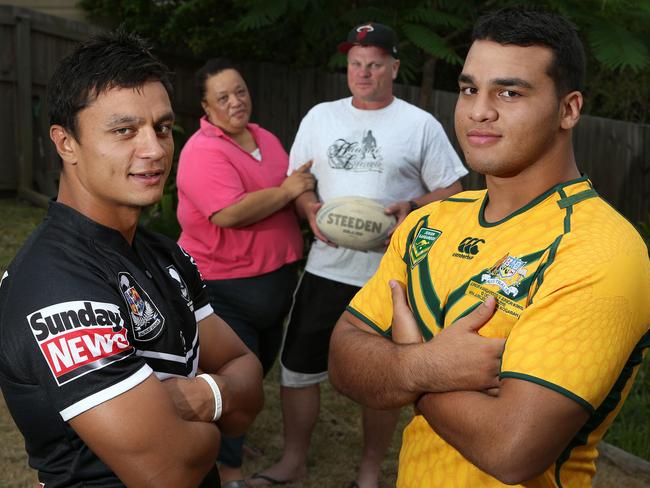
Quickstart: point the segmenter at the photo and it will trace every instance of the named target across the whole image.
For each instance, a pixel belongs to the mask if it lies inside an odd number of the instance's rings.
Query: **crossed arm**
[[[193,487],[198,485],[215,461],[220,441],[219,429],[212,423],[186,421],[179,416],[170,397],[158,380],[152,375],[146,380],[130,390],[71,419],[70,425],[95,454],[107,464],[126,486],[133,487]]]
[[[466,320],[444,331],[432,341],[423,342],[415,324],[417,339],[404,338],[398,342],[383,337],[349,312],[344,312],[333,331],[330,347],[329,364],[329,378],[337,389],[357,402],[379,409],[395,408],[414,403],[425,393],[461,390],[486,390],[497,386],[501,353],[504,343],[503,339],[487,339],[478,335],[473,322]],[[492,311],[486,307],[478,307],[480,312],[491,315]],[[393,336],[400,334],[399,327],[393,326]]]
[[[225,322],[214,313],[199,323],[200,356],[199,367],[204,373],[211,373],[220,390],[223,402],[221,418],[216,422],[221,432],[231,436],[243,434],[263,406],[262,369],[259,361]],[[187,420],[211,422],[214,412],[214,397],[211,389],[203,379],[171,379],[163,382],[183,418]]]
[[[315,181],[309,170],[313,162],[309,161],[297,169],[277,187],[271,187],[247,193],[241,200],[213,214],[209,219],[213,224],[222,227],[230,227],[237,228],[247,226],[262,220],[280,210],[304,192],[314,190]]]
[[[394,313],[392,342],[380,336],[353,315],[346,312],[339,321],[333,334],[330,351],[330,378],[335,387],[356,401],[377,408],[392,408],[413,403],[435,431],[477,467],[506,483],[518,483],[536,476],[549,467],[588,419],[589,413],[576,402],[550,389],[525,380],[509,379],[498,382],[499,362],[503,342],[478,336],[477,331],[493,316],[495,304],[491,298],[473,312],[450,326],[428,343],[424,343],[399,284],[391,282]],[[498,394],[489,395],[486,391],[498,385]]]
[[[216,425],[210,421],[214,412],[214,397],[208,384],[201,379],[174,379],[160,382],[153,375],[130,390],[71,419],[70,425],[84,441],[117,475],[128,487],[196,487],[215,462],[220,442],[220,431],[236,434],[244,431],[264,404],[261,384],[262,374],[259,362],[226,324],[214,314],[199,322],[200,348],[200,366],[204,371],[212,374],[221,391],[223,400],[223,415]]]
[[[517,484],[535,477],[547,469],[558,457],[588,418],[588,412],[576,402],[552,390],[528,381],[508,378],[501,381],[498,396],[494,397],[481,392],[466,391],[426,394],[417,403],[417,407],[435,431],[473,464],[506,484]]]

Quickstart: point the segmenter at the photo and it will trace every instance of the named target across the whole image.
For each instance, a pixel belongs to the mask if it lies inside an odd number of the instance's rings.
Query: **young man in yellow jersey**
[[[397,230],[376,274],[352,301],[333,332],[329,361],[331,382],[352,399],[379,409],[414,404],[416,415],[404,432],[398,479],[399,487],[488,487],[515,484],[531,487],[590,487],[595,470],[596,446],[622,406],[650,339],[650,266],[647,249],[635,229],[598,196],[587,177],[580,174],[574,155],[571,137],[582,107],[583,49],[574,27],[561,17],[540,11],[510,8],[481,17],[474,29],[473,42],[459,79],[460,92],[455,115],[457,135],[469,166],[486,175],[487,190],[462,193],[413,212]],[[466,355],[475,353],[479,336],[506,339],[497,387],[472,385],[472,374],[462,367]],[[486,353],[486,368],[492,364]]]

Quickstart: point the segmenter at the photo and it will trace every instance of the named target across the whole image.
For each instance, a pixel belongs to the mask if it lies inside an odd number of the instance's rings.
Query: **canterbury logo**
[[[478,244],[487,242],[483,239],[470,237],[467,237],[461,241],[458,247],[458,251],[464,254],[474,255],[478,254],[479,250]]]

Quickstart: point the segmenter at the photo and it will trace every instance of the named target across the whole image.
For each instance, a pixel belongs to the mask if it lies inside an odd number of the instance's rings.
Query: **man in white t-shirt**
[[[317,180],[317,190],[304,193],[295,201],[299,214],[308,220],[317,238],[311,247],[304,275],[297,289],[281,356],[281,394],[284,423],[284,451],[280,462],[246,480],[253,487],[301,479],[307,476],[307,456],[310,438],[318,416],[320,401],[319,383],[327,378],[327,362],[330,335],[337,320],[355,294],[375,272],[382,256],[381,252],[362,252],[335,246],[324,237],[316,225],[315,216],[322,203],[340,196],[361,196],[377,200],[386,206],[386,213],[395,215],[399,224],[410,211],[432,201],[446,198],[462,190],[459,178],[467,174],[438,121],[430,114],[394,96],[393,86],[399,67],[396,35],[390,27],[376,23],[367,23],[353,28],[339,50],[348,55],[348,85],[353,97],[316,105],[303,119],[291,150],[289,173],[308,160],[313,160],[312,172]],[[390,443],[399,412],[373,410],[363,407],[364,448],[358,476],[352,487],[377,487],[381,463]]]

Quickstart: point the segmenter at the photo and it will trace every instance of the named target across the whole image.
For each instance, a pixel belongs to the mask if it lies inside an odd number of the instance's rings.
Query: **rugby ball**
[[[368,198],[351,196],[335,198],[324,203],[317,213],[316,222],[319,229],[325,237],[339,246],[364,251],[380,249],[396,222],[395,216],[384,214],[384,206],[374,200]]]

